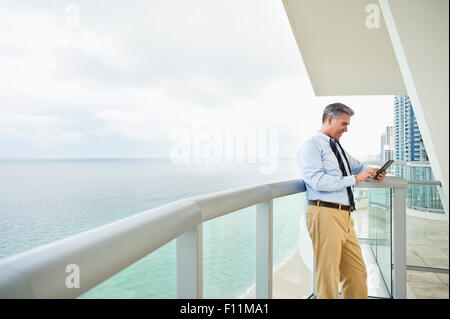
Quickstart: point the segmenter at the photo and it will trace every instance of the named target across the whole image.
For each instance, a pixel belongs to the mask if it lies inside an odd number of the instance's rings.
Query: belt
[[[329,202],[317,200],[310,200],[308,201],[309,205],[317,206],[321,206],[339,209],[344,210],[351,212],[353,210],[351,206],[345,205]]]

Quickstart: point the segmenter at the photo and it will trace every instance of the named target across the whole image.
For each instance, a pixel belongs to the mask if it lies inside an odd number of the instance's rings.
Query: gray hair
[[[354,115],[354,111],[349,107],[344,104],[340,103],[335,103],[328,105],[324,110],[322,119],[322,123],[326,123],[325,122],[329,116],[338,117],[343,113],[353,116]]]

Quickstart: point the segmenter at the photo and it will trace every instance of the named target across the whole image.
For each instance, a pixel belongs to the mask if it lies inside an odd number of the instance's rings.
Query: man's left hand
[[[374,180],[378,182],[382,182],[385,178],[385,177],[387,174],[386,170],[385,172],[384,170],[383,172],[379,174],[377,178],[373,178]]]

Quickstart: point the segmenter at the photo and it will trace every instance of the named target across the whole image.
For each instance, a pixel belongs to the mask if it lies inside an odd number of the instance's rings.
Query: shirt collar
[[[320,130],[316,132],[316,136],[321,139],[322,139],[328,143],[329,143],[329,141],[330,139],[334,141],[332,138],[327,135],[323,133]]]

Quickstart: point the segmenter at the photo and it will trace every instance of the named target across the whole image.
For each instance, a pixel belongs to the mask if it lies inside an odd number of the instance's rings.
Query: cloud
[[[0,19],[0,156],[94,157],[168,156],[171,145],[170,134],[177,128],[191,128],[194,121],[201,121],[205,126],[222,129],[229,127],[252,128],[279,128],[281,156],[294,156],[299,144],[319,127],[324,100],[314,97],[281,1],[262,0],[248,1],[135,1],[131,3],[115,0],[101,1],[1,1]],[[375,129],[368,139],[368,145],[373,145],[379,131]],[[382,119],[367,125],[382,125]],[[365,152],[370,148],[361,147]]]
[[[1,66],[5,72],[0,81],[4,88],[20,99],[25,95],[35,102],[43,101],[39,108],[49,108],[51,103],[47,96],[52,95],[54,100],[64,100],[59,105],[66,104],[66,97],[83,96],[92,88],[114,91],[127,89],[131,87],[158,87],[179,98],[210,107],[227,99],[257,94],[273,77],[296,76],[301,71],[298,63],[300,59],[281,3],[258,1],[251,3],[196,1],[192,2],[176,1],[169,3],[154,1],[135,1],[132,5],[119,1],[98,2],[84,1],[73,2],[78,7],[80,27],[74,30],[67,27],[67,21],[71,13],[66,10],[68,5],[57,1],[23,2],[6,1],[4,8],[0,12],[4,25],[0,47],[10,53]],[[12,94],[2,97],[0,92],[0,98],[7,102]],[[238,3],[240,10],[235,10]]]
[[[80,20],[80,28],[77,32],[77,38],[81,45],[72,44],[55,50],[57,65],[55,72],[63,79],[70,81],[78,78],[91,80],[109,85],[136,86],[165,86],[169,83],[173,87],[172,92],[176,92],[175,88],[182,88],[184,97],[195,99],[200,91],[210,88],[204,84],[210,81],[220,88],[217,92],[225,99],[250,94],[259,90],[263,84],[274,76],[294,76],[300,71],[299,65],[288,62],[294,57],[300,61],[286,19],[280,25],[279,16],[272,14],[275,7],[279,14],[284,14],[281,3],[275,5],[265,1],[253,2],[250,6],[242,3],[221,3],[208,1],[197,1],[193,2],[175,1],[169,5],[157,1],[148,3],[144,8],[141,2],[131,6],[113,1],[107,13],[87,2],[79,2]],[[87,50],[95,44],[100,50]],[[274,28],[280,31],[284,28],[285,32],[274,34]],[[241,10],[235,10],[237,4]]]
[[[30,140],[40,148],[51,148],[53,142],[65,142],[77,140],[84,134],[80,132],[63,128],[67,125],[66,120],[52,116],[31,115],[12,113],[2,113],[0,117],[0,136],[1,140],[12,139]]]

